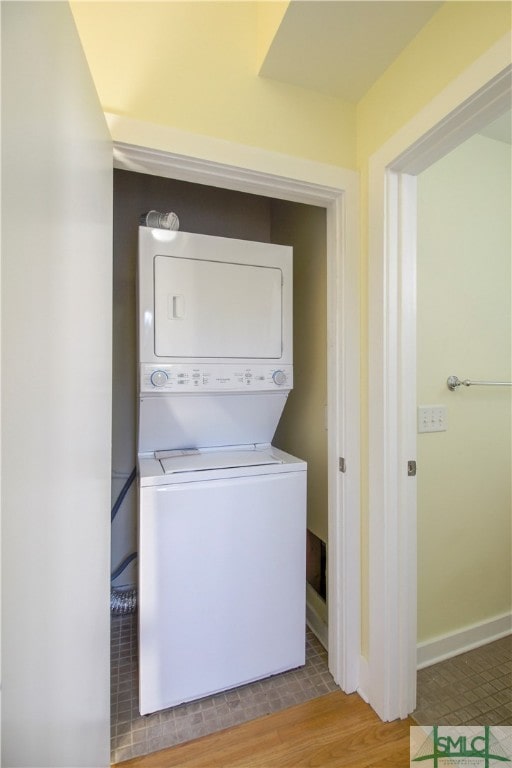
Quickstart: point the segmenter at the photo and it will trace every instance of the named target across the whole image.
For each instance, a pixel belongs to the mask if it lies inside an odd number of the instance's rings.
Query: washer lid
[[[247,449],[245,450],[199,451],[172,451],[155,453],[155,458],[159,459],[163,470],[165,474],[223,469],[278,464],[282,465],[283,461],[275,457],[272,453],[255,449]],[[166,453],[165,457],[161,457],[161,453]]]

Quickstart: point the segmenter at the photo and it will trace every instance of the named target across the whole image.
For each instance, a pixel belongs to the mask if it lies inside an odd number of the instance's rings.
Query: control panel
[[[289,365],[274,367],[265,364],[252,366],[231,364],[219,365],[200,364],[196,365],[178,364],[140,364],[140,391],[144,393],[160,391],[167,392],[207,392],[238,391],[291,389],[293,385],[293,366]]]

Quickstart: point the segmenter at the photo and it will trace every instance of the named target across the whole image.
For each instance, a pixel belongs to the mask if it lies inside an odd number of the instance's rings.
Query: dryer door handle
[[[168,295],[168,315],[169,319],[180,319],[184,318],[185,314],[185,299],[184,295],[180,294]]]

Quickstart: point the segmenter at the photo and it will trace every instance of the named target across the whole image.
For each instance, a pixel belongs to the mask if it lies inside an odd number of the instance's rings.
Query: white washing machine
[[[297,667],[305,663],[305,597],[306,463],[270,445],[293,381],[292,352],[292,248],[141,227],[139,235],[139,705],[143,715]]]

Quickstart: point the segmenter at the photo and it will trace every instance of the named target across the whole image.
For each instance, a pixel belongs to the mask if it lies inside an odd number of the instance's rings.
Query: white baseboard
[[[325,649],[328,650],[328,626],[306,597],[306,621],[307,625],[315,635]]]
[[[417,668],[421,669],[481,646],[506,636],[512,633],[512,613],[507,613],[490,620],[466,627],[461,630],[423,642],[417,644]]]

